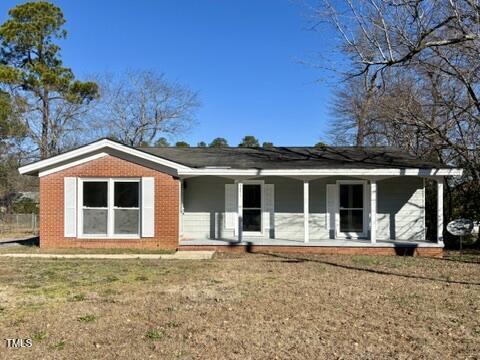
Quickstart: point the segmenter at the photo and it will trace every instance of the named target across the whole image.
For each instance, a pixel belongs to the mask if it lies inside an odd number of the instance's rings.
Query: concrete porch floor
[[[443,248],[445,245],[430,241],[422,240],[377,240],[376,244],[372,244],[369,239],[326,239],[316,240],[312,239],[307,243],[301,240],[283,239],[244,238],[240,243],[237,239],[184,239],[179,241],[179,246],[249,246],[253,245],[258,246],[275,246],[314,247],[349,247],[370,248],[374,247],[381,248]]]

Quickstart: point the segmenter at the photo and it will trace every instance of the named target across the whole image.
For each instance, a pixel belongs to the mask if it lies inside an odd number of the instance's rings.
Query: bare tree
[[[99,77],[101,99],[98,105],[95,120],[97,131],[103,136],[113,137],[131,146],[147,143],[152,144],[165,135],[180,135],[190,127],[194,119],[195,112],[200,105],[197,93],[178,83],[167,81],[164,75],[151,71],[128,70],[120,76],[107,75]]]
[[[372,145],[371,137],[374,133],[368,128],[374,124],[370,120],[370,110],[374,107],[372,103],[375,99],[377,87],[367,77],[362,76],[349,79],[342,88],[336,90],[335,97],[331,111],[336,120],[332,125],[330,133],[335,143],[344,144],[349,144],[353,143],[357,146],[365,146],[366,142]]]
[[[350,66],[333,69],[344,77],[343,87],[339,90],[333,109],[337,117],[336,126],[351,137],[346,140],[358,144],[393,145],[430,158],[465,168],[466,174],[461,185],[457,182],[450,184],[463,192],[462,208],[480,208],[480,160],[479,156],[480,124],[480,7],[476,1],[466,0],[426,1],[348,0],[335,3],[325,0],[314,12],[320,26],[331,25],[337,32],[340,39],[339,48]]]

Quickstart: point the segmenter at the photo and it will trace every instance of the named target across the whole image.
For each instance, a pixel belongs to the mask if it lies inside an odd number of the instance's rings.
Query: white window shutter
[[[264,190],[263,195],[263,224],[264,229],[273,229],[274,225],[273,223],[274,207],[274,184],[265,184],[263,187]]]
[[[155,221],[155,182],[153,177],[142,177],[141,205],[141,237],[154,237]]]
[[[76,222],[77,214],[77,178],[73,177],[65,177],[64,180],[64,237],[77,237],[77,220]]]
[[[225,184],[225,229],[231,229],[235,230],[236,226],[237,210],[237,195],[236,184]]]
[[[335,238],[336,222],[337,200],[337,184],[327,184],[326,187],[326,229],[329,230],[329,238]]]

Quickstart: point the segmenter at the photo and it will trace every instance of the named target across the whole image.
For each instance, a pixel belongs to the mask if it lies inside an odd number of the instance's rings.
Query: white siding
[[[390,238],[402,240],[409,239],[421,239],[425,236],[424,231],[423,182],[421,178],[411,177],[400,177],[377,181],[377,188],[378,213],[377,220],[377,240]],[[233,184],[233,180],[210,176],[187,179],[187,184],[184,195],[184,238],[234,238],[233,229],[225,229],[225,184]],[[264,177],[265,184],[274,184],[274,216],[270,218],[273,223],[273,232],[266,232],[266,236],[279,239],[303,240],[304,231],[303,212],[303,182],[299,180],[279,177]],[[350,180],[355,178],[341,177],[329,177],[310,181],[310,197],[309,201],[310,217],[309,222],[310,240],[329,239],[328,227],[326,223],[326,184],[336,184],[337,180]]]
[[[237,188],[236,184],[225,184],[225,219],[224,224],[225,228],[231,230],[235,229],[237,221],[238,212],[237,201]]]
[[[233,181],[225,178],[209,176],[184,179],[184,204],[183,227],[183,239],[212,239],[218,237],[234,238],[234,229],[225,229],[225,185],[228,184],[234,186]]]
[[[424,199],[423,179],[414,177],[401,177],[383,180],[378,182],[377,197],[378,210],[377,219],[377,239],[394,239],[398,240],[421,239],[425,239],[424,222],[425,211],[424,206]]]

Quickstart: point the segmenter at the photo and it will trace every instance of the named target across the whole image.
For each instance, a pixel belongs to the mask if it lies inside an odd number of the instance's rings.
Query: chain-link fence
[[[25,233],[28,234],[38,234],[39,224],[39,219],[38,214],[0,214],[0,235],[5,234]]]

